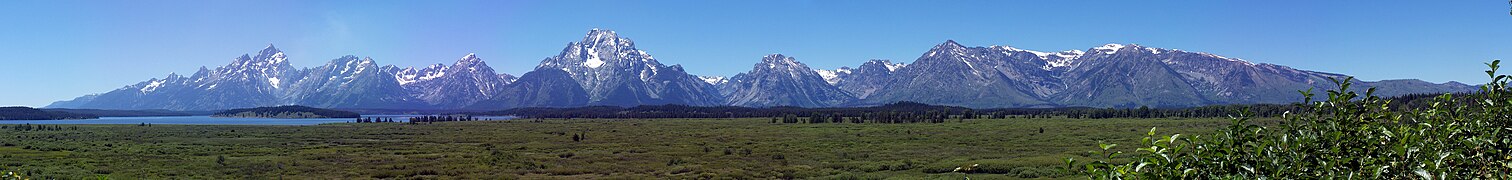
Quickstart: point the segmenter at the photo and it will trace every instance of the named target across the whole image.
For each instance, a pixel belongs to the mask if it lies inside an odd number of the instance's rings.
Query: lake
[[[161,116],[159,117],[102,117],[98,119],[54,120],[0,120],[0,124],[140,124],[144,123],[149,124],[177,124],[200,125],[313,125],[331,123],[345,123],[354,121],[354,118],[323,118],[301,119],[257,118],[231,118],[200,116]],[[422,115],[363,115],[363,117],[373,117],[392,118],[396,121],[406,121],[410,117],[416,117]],[[476,116],[476,118],[482,119],[505,120],[515,118],[511,116]]]

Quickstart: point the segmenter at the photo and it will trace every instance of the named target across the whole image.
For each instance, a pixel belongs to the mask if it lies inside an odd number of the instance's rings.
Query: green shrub
[[[1079,163],[1072,159],[1066,159],[1067,168],[1094,179],[1120,179],[1127,178],[1150,179],[1331,179],[1335,178],[1396,179],[1510,179],[1512,174],[1512,133],[1512,88],[1508,87],[1509,76],[1496,74],[1500,64],[1498,60],[1487,64],[1491,69],[1485,72],[1493,79],[1467,98],[1456,98],[1448,94],[1438,97],[1431,105],[1410,110],[1392,110],[1387,106],[1391,101],[1374,96],[1375,88],[1367,89],[1363,96],[1349,90],[1353,79],[1335,80],[1339,89],[1327,91],[1327,99],[1314,102],[1311,91],[1301,91],[1306,98],[1300,105],[1305,111],[1283,115],[1283,123],[1271,127],[1257,125],[1241,112],[1231,125],[1207,136],[1158,135],[1153,127],[1131,155],[1121,156],[1121,152],[1111,151],[1116,144],[1099,144],[1098,158],[1086,163]]]
[[[0,171],[0,180],[17,180],[30,179],[28,178],[27,178],[21,174],[16,173],[12,171]]]

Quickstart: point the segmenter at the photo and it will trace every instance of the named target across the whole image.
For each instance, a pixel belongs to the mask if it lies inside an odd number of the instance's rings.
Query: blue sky
[[[452,62],[468,53],[476,53],[499,72],[519,75],[533,68],[540,60],[555,54],[593,28],[613,29],[665,64],[681,64],[693,74],[727,76],[749,70],[764,54],[783,53],[815,67],[828,69],[858,65],[869,58],[910,62],[934,45],[951,38],[967,46],[1007,45],[1039,51],[1083,50],[1106,43],[1133,43],[1153,47],[1198,51],[1309,70],[1350,74],[1366,80],[1416,78],[1434,82],[1457,81],[1476,84],[1486,82],[1481,63],[1496,59],[1512,59],[1512,18],[1506,1],[1200,1],[817,1],[796,0],[758,1],[199,1],[162,0],[142,1],[0,0],[0,65],[5,75],[0,80],[0,105],[38,106],[91,93],[100,93],[171,73],[192,74],[199,66],[220,67],[241,54],[253,53],[271,43],[284,50],[295,67],[315,67],[344,54],[371,57],[381,64],[412,66]]]

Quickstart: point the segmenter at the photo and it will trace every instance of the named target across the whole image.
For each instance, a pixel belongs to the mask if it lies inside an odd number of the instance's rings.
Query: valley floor
[[[890,124],[771,124],[768,118],[743,119],[531,120],[446,122],[429,124],[379,123],[350,123],[302,126],[188,125],[58,125],[62,130],[18,130],[12,124],[0,130],[0,171],[16,172],[37,179],[77,179],[106,177],[112,179],[362,179],[374,178],[557,179],[609,178],[614,179],[702,179],[713,178],[760,179],[962,179],[1005,179],[1047,177],[1072,178],[1062,170],[1065,157],[1082,159],[1101,142],[1121,144],[1114,149],[1132,153],[1135,143],[1153,126],[1161,133],[1206,134],[1230,121],[1222,119],[1030,119],[950,120],[946,123]],[[973,174],[951,173],[956,167],[980,164]]]

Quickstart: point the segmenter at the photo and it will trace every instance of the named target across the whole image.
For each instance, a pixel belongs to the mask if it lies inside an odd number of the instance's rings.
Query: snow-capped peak
[[[486,64],[482,59],[477,57],[474,53],[470,53],[457,61],[453,66],[457,66],[460,68],[464,68],[468,71],[477,71],[482,68],[488,68]]]
[[[621,38],[614,31],[605,29],[598,29],[596,28],[589,31],[580,42],[582,46],[592,48],[597,46],[610,47],[633,46],[633,44],[630,40]]]
[[[948,40],[936,46],[936,48],[943,48],[948,49],[959,48],[963,48],[965,47],[956,42],[952,40]]]
[[[1101,52],[1105,54],[1113,54],[1117,52],[1119,50],[1125,47],[1125,45],[1119,44],[1107,44],[1102,46],[1093,48],[1093,51]]]
[[[474,59],[476,58],[476,54],[474,53],[469,53],[462,58],[463,59]]]
[[[481,59],[476,57],[475,53],[470,53],[461,58],[456,62],[461,63],[472,63],[479,62],[483,61]]]
[[[618,39],[617,33],[611,30],[602,29],[596,28],[592,28],[589,32],[585,39],[586,40],[610,39]]]
[[[276,48],[274,44],[270,43],[264,49],[259,52],[262,54],[266,54],[274,52],[281,52],[280,50]]]
[[[282,63],[285,58],[285,56],[282,51],[276,48],[273,44],[269,44],[265,49],[261,50],[255,58],[262,59],[266,58],[266,59],[270,60],[274,63]]]
[[[872,59],[862,65],[861,67],[868,67],[869,64],[874,64],[881,65],[887,69],[887,71],[891,72],[896,71],[901,68],[906,66],[906,64],[900,63],[893,63],[889,60],[883,59]]]
[[[768,65],[768,68],[777,68],[778,66],[789,67],[789,68],[794,67],[799,67],[800,65],[793,57],[789,57],[781,54],[777,54],[773,53],[775,54],[770,54],[763,57],[762,64]]]
[[[934,47],[924,56],[934,57],[942,54],[948,57],[957,57],[964,56],[966,52],[966,47],[963,46],[952,40],[948,40]],[[969,64],[971,62],[965,62]]]

